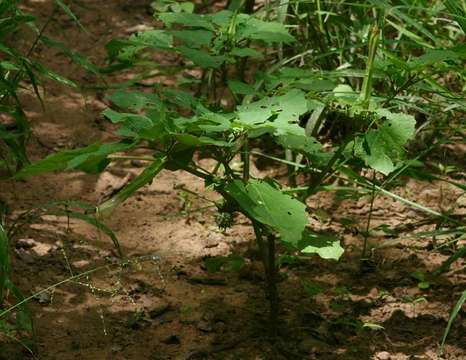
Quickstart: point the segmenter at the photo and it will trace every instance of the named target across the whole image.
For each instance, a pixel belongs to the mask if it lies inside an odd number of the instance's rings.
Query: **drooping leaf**
[[[231,182],[225,187],[225,191],[235,200],[246,214],[259,223],[269,226],[280,234],[283,241],[293,246],[297,246],[302,237],[305,227],[308,222],[305,205],[299,201],[273,187],[265,181],[255,180],[251,180],[245,185],[242,181],[236,180]]]
[[[103,160],[109,154],[129,149],[136,143],[123,141],[123,142],[105,144],[95,143],[83,148],[71,150],[67,150],[56,153],[49,156],[44,159],[25,167],[16,174],[16,178],[22,179],[50,172],[68,170],[77,168],[85,171],[87,165],[91,170],[95,164]]]
[[[143,172],[135,178],[127,185],[113,197],[98,206],[96,209],[97,216],[100,218],[104,218],[108,217],[113,213],[114,209],[122,203],[139,189],[147,184],[152,181],[155,176],[163,169],[166,161],[166,157],[161,157],[159,158],[155,158],[153,162],[149,166],[145,168]]]

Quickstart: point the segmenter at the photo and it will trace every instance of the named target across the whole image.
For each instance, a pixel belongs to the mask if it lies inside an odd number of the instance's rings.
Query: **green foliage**
[[[234,214],[239,212],[248,218],[253,226],[266,272],[272,309],[276,309],[275,242],[278,238],[288,251],[304,258],[308,255],[337,260],[344,254],[338,238],[330,234],[314,232],[309,225],[305,199],[314,192],[342,190],[354,197],[372,194],[372,200],[381,193],[443,220],[448,216],[401,197],[384,188],[397,177],[423,165],[421,156],[409,162],[408,145],[422,129],[464,113],[466,47],[457,44],[464,29],[464,9],[458,1],[437,1],[433,8],[428,1],[410,2],[375,0],[350,3],[311,1],[278,2],[283,8],[264,6],[255,14],[242,1],[231,1],[228,9],[210,13],[195,13],[203,4],[165,0],[152,3],[156,18],[164,27],[140,32],[123,39],[114,39],[107,44],[108,62],[107,72],[129,69],[139,74],[108,96],[113,105],[102,114],[116,126],[117,142],[106,144],[96,143],[81,149],[61,151],[23,169],[16,176],[21,179],[51,171],[78,170],[93,173],[101,172],[115,159],[124,159],[121,153],[132,156],[135,149],[144,150],[147,165],[140,175],[113,197],[97,207],[97,215],[103,218],[142,187],[152,182],[162,170],[183,170],[202,179],[223,198],[218,204],[218,223],[224,228],[234,225]],[[288,188],[274,179],[256,179],[250,170],[250,164],[258,154],[288,166]],[[233,256],[205,260],[207,271],[239,269],[243,262]],[[155,73],[170,76],[176,75],[176,84],[152,83]],[[98,70],[74,52],[68,52],[71,57],[94,73]],[[18,71],[20,64],[8,60],[0,65],[4,71]],[[197,153],[212,160],[213,166],[207,169],[199,165]],[[326,182],[337,174],[348,186],[332,186]],[[162,61],[154,53],[171,54],[170,63]],[[455,74],[457,80],[453,86],[446,80],[445,73]],[[16,137],[0,128],[0,135],[13,142]],[[368,169],[373,175],[371,181],[364,176]],[[233,165],[232,161],[240,159],[242,168]],[[418,278],[420,286],[426,287],[426,280]],[[415,118],[427,119],[424,124]],[[146,80],[141,88],[140,79]]]
[[[249,217],[262,224],[270,226],[281,235],[282,241],[296,246],[301,239],[306,225],[308,222],[304,204],[283,193],[266,182],[258,180],[251,180],[246,184],[239,180],[235,180],[227,185],[225,188],[226,193],[234,199]]]
[[[18,93],[24,81],[29,81],[36,97],[42,102],[40,91],[41,79],[50,79],[66,86],[77,87],[75,83],[47,68],[31,56],[38,43],[57,48],[63,53],[87,70],[95,74],[99,74],[99,69],[86,58],[80,54],[67,48],[64,44],[44,36],[45,25],[43,29],[38,29],[35,24],[35,18],[19,9],[17,0],[5,0],[1,2],[0,13],[0,115],[4,121],[0,121],[0,168],[7,168],[11,174],[29,163],[26,151],[26,146],[30,133],[30,127],[24,113]],[[11,40],[13,36],[31,30],[36,36],[27,51],[21,51],[15,47],[15,42]],[[55,0],[56,4],[81,27],[79,21],[66,4],[59,0]]]
[[[440,353],[443,353],[446,340],[452,325],[457,316],[466,300],[466,290],[464,291],[463,291],[460,297],[454,307],[450,315],[450,317],[448,321],[447,326],[442,337],[440,348]]]

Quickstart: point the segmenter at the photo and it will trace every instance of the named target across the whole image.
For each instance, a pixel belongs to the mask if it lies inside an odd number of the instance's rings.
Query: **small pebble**
[[[391,357],[390,353],[386,352],[387,351],[383,351],[376,354],[376,359],[379,360],[390,360],[391,358]]]

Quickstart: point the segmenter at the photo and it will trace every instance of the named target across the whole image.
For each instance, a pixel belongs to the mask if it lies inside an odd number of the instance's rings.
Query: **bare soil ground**
[[[213,219],[214,210],[194,211],[208,205],[207,201],[183,194],[178,187],[183,186],[213,199],[216,195],[205,190],[201,182],[184,173],[166,171],[159,178],[121,206],[107,223],[115,232],[130,263],[122,266],[109,239],[92,227],[76,220],[50,216],[29,219],[13,239],[13,279],[24,294],[28,295],[77,274],[101,267],[98,271],[42,295],[29,304],[35,319],[35,357],[42,360],[97,359],[127,360],[150,359],[380,359],[466,359],[465,314],[462,310],[452,328],[443,357],[437,356],[438,344],[453,306],[466,286],[463,260],[457,262],[449,274],[429,280],[430,288],[421,291],[412,273],[433,271],[450,254],[430,250],[430,240],[413,240],[408,237],[416,232],[435,228],[435,224],[419,224],[425,215],[387,197],[380,196],[375,200],[372,227],[385,224],[398,229],[398,234],[392,236],[378,230],[370,238],[372,261],[362,271],[360,263],[362,235],[369,211],[369,198],[342,199],[330,194],[318,194],[309,200],[314,228],[335,232],[342,240],[346,251],[340,262],[328,262],[315,258],[281,266],[280,296],[282,303],[280,336],[272,342],[267,337],[267,308],[261,267],[252,245],[253,234],[245,221],[224,232],[218,230]],[[55,50],[39,48],[35,55],[49,67],[83,85],[82,91],[47,83],[43,110],[32,93],[24,92],[22,99],[34,130],[29,152],[35,160],[60,149],[74,148],[111,138],[111,128],[99,114],[107,105],[102,93],[92,87],[99,82]],[[148,1],[110,1],[82,0],[72,7],[89,33],[81,32],[65,14],[55,13],[45,33],[57,38],[101,64],[105,56],[104,45],[115,36],[126,36],[144,25],[153,26]],[[126,178],[141,171],[139,163],[126,161],[112,166],[102,174],[94,176],[77,173],[64,173],[41,176],[22,182],[2,181],[0,197],[11,208],[11,221],[29,209],[56,199],[75,199],[96,203]],[[409,180],[392,191],[437,210],[446,209],[457,203],[456,214],[466,214],[466,201],[454,187],[438,183],[425,183]],[[209,274],[202,265],[204,257],[233,254],[246,255],[247,265],[238,273]],[[0,359],[8,360],[32,358],[22,346],[0,337]],[[28,0],[23,4],[43,22],[53,13],[53,0]],[[464,167],[465,148],[449,150]],[[261,168],[260,175],[277,169]]]

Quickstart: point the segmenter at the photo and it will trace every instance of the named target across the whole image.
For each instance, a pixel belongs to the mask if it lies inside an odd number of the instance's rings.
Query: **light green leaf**
[[[308,221],[305,205],[292,197],[283,193],[266,182],[258,180],[251,180],[245,185],[242,181],[236,180],[226,185],[225,190],[239,205],[244,212],[253,219],[262,224],[269,226],[280,234],[282,241],[294,246],[298,245]]]
[[[402,159],[404,153],[404,146],[408,140],[413,138],[415,133],[415,120],[413,116],[400,113],[392,113],[385,109],[379,109],[374,113],[383,121],[378,129],[371,129],[361,138],[357,138],[355,142],[355,155],[364,160],[367,165],[380,172],[387,175],[396,169],[396,164]]]
[[[320,234],[315,233],[305,232],[301,241],[299,244],[302,253],[306,254],[310,254],[314,253],[318,255],[324,259],[332,259],[337,260],[340,258],[344,251],[340,244],[340,241],[336,238],[330,235],[326,235]]]

